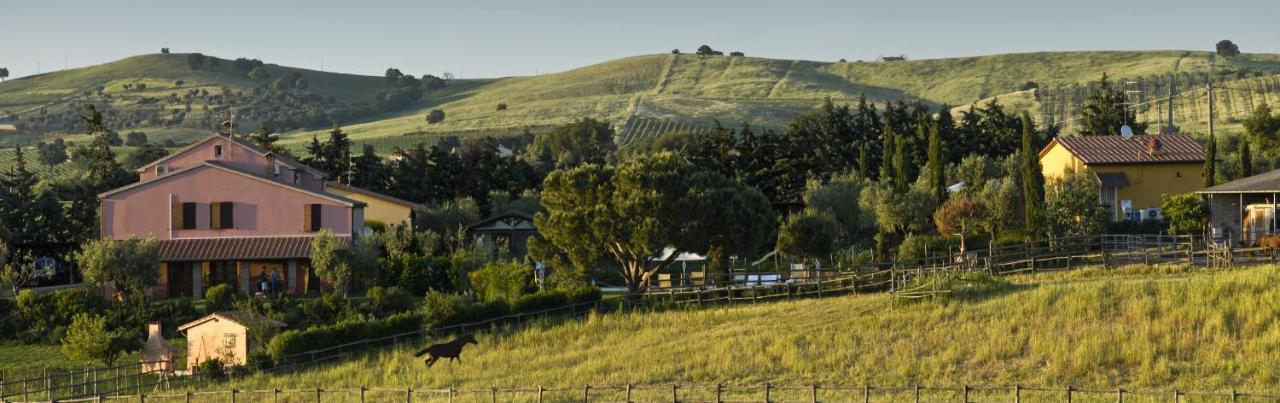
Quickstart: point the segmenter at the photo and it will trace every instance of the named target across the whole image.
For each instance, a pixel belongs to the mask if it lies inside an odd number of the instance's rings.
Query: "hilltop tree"
[[[0,67],[0,82],[2,82],[10,76],[9,70],[8,69],[4,67]]]
[[[1093,92],[1089,95],[1081,112],[1081,135],[1119,135],[1122,126],[1127,125],[1137,134],[1145,134],[1148,124],[1136,121],[1136,113],[1129,113],[1126,109],[1126,96],[1122,90],[1114,89],[1105,72]]]
[[[394,68],[389,68],[384,72],[384,77],[385,81],[389,84],[396,84],[399,80],[399,79],[405,75],[398,69]]]
[[[1041,217],[1044,200],[1044,182],[1043,169],[1039,160],[1038,145],[1034,138],[1033,123],[1028,113],[1024,111],[1021,115],[1022,125],[1022,168],[1021,172],[1024,207],[1024,226],[1027,237],[1033,237],[1038,234],[1041,227]]]
[[[447,87],[447,82],[443,79],[434,75],[427,74],[422,76],[421,81],[424,88],[429,91],[435,91]]]
[[[1237,45],[1232,42],[1232,41],[1224,39],[1216,43],[1215,47],[1217,56],[1228,58],[1236,57],[1241,53]]]
[[[170,48],[166,47],[162,47],[164,48],[161,48],[161,53],[164,54],[169,54],[170,52]]]
[[[702,57],[714,55],[715,51],[709,46],[704,44],[704,45],[699,46],[696,52],[697,55]]]

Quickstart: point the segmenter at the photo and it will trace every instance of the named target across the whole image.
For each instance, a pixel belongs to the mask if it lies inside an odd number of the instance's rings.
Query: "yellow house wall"
[[[350,192],[334,187],[330,187],[326,191],[354,200],[360,201],[368,204],[364,209],[364,219],[367,221],[377,221],[388,225],[401,223],[410,224],[412,209],[403,205],[389,202],[378,198],[372,197],[359,193]]]
[[[200,364],[213,358],[221,359],[227,365],[241,365],[247,362],[248,344],[246,328],[234,322],[217,318],[186,330],[187,340],[187,369],[192,370]],[[226,343],[227,335],[234,335],[235,343],[233,347],[228,347]]]
[[[1055,143],[1053,147],[1040,158],[1042,167],[1042,171],[1047,183],[1059,180],[1064,177],[1067,172],[1075,172],[1082,171],[1086,168],[1082,161],[1059,144]]]
[[[1204,183],[1201,163],[1166,163],[1160,164],[1098,165],[1088,167],[1091,171],[1099,173],[1125,173],[1131,185],[1117,189],[1117,199],[1122,200],[1131,200],[1133,209],[1160,208],[1163,195],[1170,194],[1190,193],[1201,189]],[[1117,204],[1117,215],[1120,208]]]

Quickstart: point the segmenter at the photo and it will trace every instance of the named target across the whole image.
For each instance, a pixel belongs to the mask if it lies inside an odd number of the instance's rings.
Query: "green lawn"
[[[561,386],[684,383],[714,384],[835,385],[1012,385],[1148,389],[1217,390],[1275,390],[1280,378],[1275,362],[1280,359],[1280,273],[1275,266],[1233,270],[1187,269],[1173,265],[1154,268],[1132,267],[1114,271],[1091,270],[1017,278],[1013,285],[982,294],[959,294],[948,301],[890,307],[888,295],[877,294],[647,313],[598,314],[579,321],[539,324],[524,329],[479,335],[479,346],[468,346],[462,365],[441,362],[429,370],[412,354],[416,346],[378,352],[323,368],[275,376],[257,376],[236,382],[238,388],[324,385],[328,388],[370,386],[432,388],[548,385]]]

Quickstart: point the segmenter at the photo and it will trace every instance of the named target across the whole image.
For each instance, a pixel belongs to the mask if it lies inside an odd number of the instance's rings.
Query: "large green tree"
[[[1024,111],[1021,116],[1022,124],[1022,154],[1023,161],[1021,165],[1022,190],[1024,205],[1024,228],[1028,237],[1035,237],[1039,233],[1041,217],[1044,199],[1044,182],[1043,169],[1039,160],[1039,147],[1033,128],[1033,123],[1028,113]]]
[[[1044,209],[1045,231],[1054,238],[1095,235],[1104,231],[1106,215],[1099,201],[1099,189],[1095,178],[1087,172],[1075,172],[1067,175],[1052,187],[1052,191],[1047,197],[1047,202]]]
[[[831,214],[812,209],[807,209],[799,213],[790,215],[783,223],[779,231],[777,242],[777,251],[785,256],[801,259],[806,262],[820,259],[830,254],[838,235],[838,225],[836,220]]]
[[[61,342],[61,351],[70,359],[87,364],[100,361],[103,365],[110,366],[128,349],[129,342],[125,338],[133,335],[117,330],[109,329],[106,316],[85,313],[78,313],[74,317]]]
[[[551,172],[544,181],[542,199],[546,211],[536,215],[535,222],[547,243],[534,249],[539,260],[560,262],[557,270],[570,272],[581,278],[605,262],[616,269],[632,294],[644,292],[654,274],[672,264],[682,252],[705,251],[717,246],[727,250],[748,246],[741,240],[725,238],[729,236],[758,236],[744,232],[762,231],[770,225],[764,199],[748,190],[709,173],[699,174],[687,160],[668,151],[607,165],[591,163]],[[657,260],[667,247],[673,252],[665,259]]]
[[[1116,89],[1104,73],[1101,79],[1097,82],[1093,92],[1089,95],[1081,112],[1080,135],[1119,135],[1122,126],[1127,125],[1137,134],[1144,134],[1148,126],[1146,122],[1136,122],[1136,113],[1126,110],[1126,95],[1122,89]]]
[[[555,128],[549,132],[538,135],[525,150],[525,158],[537,168],[545,172],[554,169],[571,167],[587,163],[604,163],[616,148],[613,142],[614,132],[608,122],[588,118],[584,118],[576,122]]]
[[[1203,231],[1207,212],[1207,207],[1204,199],[1199,195],[1188,193],[1186,194],[1164,195],[1162,199],[1161,212],[1164,216],[1169,228],[1169,233],[1182,235],[1193,234],[1198,234]]]
[[[158,267],[160,263],[159,244],[155,237],[141,238],[131,236],[123,240],[101,239],[91,240],[82,245],[80,250],[75,253],[75,259],[86,282],[98,287],[110,284],[116,289],[117,297],[132,296],[145,296],[145,289],[158,281]]]

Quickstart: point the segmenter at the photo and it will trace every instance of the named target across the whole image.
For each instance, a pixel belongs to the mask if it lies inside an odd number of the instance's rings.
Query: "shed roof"
[[[1060,145],[1087,164],[1124,164],[1186,162],[1203,162],[1205,155],[1204,147],[1191,136],[1179,134],[1165,134],[1161,135],[1140,135],[1126,139],[1121,136],[1075,136],[1054,138],[1039,154],[1042,158],[1054,145]],[[1150,147],[1153,139],[1159,147],[1153,152]]]
[[[270,325],[276,327],[285,327],[287,324],[260,315],[243,313],[238,311],[217,311],[208,315],[182,325],[178,327],[179,332],[184,332],[189,329],[211,321],[224,320],[232,322],[244,327],[248,327],[250,321],[255,320],[263,320]],[[254,315],[253,319],[246,315]]]
[[[353,193],[358,194],[385,201],[390,203],[404,206],[411,209],[417,209],[422,208],[421,204],[405,200],[373,191],[332,181],[328,181],[326,186]]]
[[[524,222],[528,222],[532,223],[534,220],[534,216],[525,212],[514,210],[510,210],[489,217],[472,224],[467,227],[467,231],[474,231],[501,221],[512,223]]]
[[[1280,170],[1274,170],[1272,171],[1232,181],[1196,191],[1196,193],[1203,194],[1240,193],[1280,193]]]
[[[211,238],[186,238],[163,240],[158,241],[161,260],[167,262],[258,259],[303,259],[310,258],[312,236],[280,236],[278,237],[233,237]],[[339,236],[340,243],[350,242],[350,237]]]

